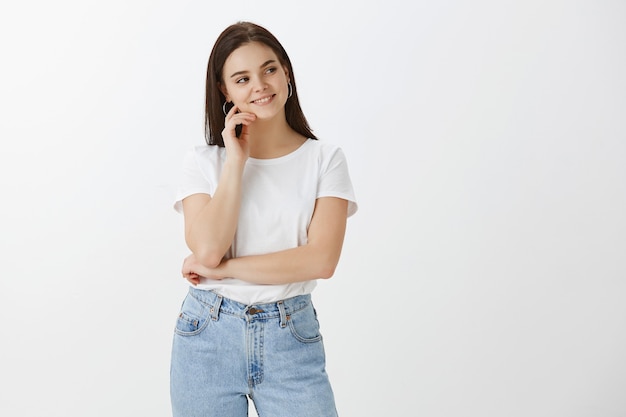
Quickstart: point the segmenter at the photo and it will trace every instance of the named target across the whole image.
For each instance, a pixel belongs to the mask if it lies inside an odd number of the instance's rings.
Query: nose
[[[267,84],[262,78],[256,77],[253,80],[253,88],[255,92],[257,92],[265,90],[267,88]]]

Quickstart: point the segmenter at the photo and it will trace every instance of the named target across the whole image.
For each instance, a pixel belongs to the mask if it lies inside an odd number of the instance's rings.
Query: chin
[[[279,112],[267,111],[253,111],[255,112],[250,112],[256,115],[257,120],[263,120],[265,121],[270,120],[278,116]]]

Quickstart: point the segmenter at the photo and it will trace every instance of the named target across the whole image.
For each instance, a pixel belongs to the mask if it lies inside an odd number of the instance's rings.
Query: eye
[[[242,77],[238,79],[235,82],[239,84],[240,84],[244,83],[248,81],[248,77]]]
[[[274,73],[278,70],[277,69],[276,67],[270,67],[266,69],[265,73],[268,74]]]

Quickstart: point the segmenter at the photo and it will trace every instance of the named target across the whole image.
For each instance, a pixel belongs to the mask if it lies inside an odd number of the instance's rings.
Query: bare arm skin
[[[250,113],[238,113],[235,105],[229,112],[225,120],[225,128],[222,133],[227,155],[227,159],[223,167],[218,185],[212,197],[205,194],[194,194],[182,200],[185,223],[185,238],[187,245],[200,263],[209,267],[214,267],[220,264],[224,255],[232,243],[238,222],[241,199],[243,170],[249,154],[247,127],[255,120],[255,115]],[[235,127],[238,123],[243,125],[242,132],[240,138],[235,137]]]
[[[188,246],[199,262],[210,267],[217,266],[232,243],[237,226],[241,197],[241,174],[243,167],[229,165],[228,160],[223,169],[219,184],[212,199],[208,194],[195,194],[183,199],[183,208],[185,223],[185,239]]]
[[[304,245],[294,248],[267,254],[236,258],[225,260],[214,267],[204,264],[197,256],[193,254],[186,258],[183,267],[183,276],[193,284],[198,284],[199,276],[215,279],[230,277],[257,284],[281,284],[304,281],[321,278],[331,278],[339,261],[346,228],[348,201],[332,197],[324,197],[316,200],[316,205],[308,232],[308,242]]]

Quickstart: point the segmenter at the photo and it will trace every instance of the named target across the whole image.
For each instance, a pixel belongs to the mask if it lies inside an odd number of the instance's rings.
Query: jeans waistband
[[[189,287],[189,294],[199,301],[209,306],[213,319],[217,320],[220,314],[227,314],[244,318],[254,317],[259,319],[280,317],[282,322],[288,319],[290,315],[308,306],[311,302],[311,294],[300,295],[276,302],[247,305],[231,299],[222,296],[213,291],[205,290]]]

